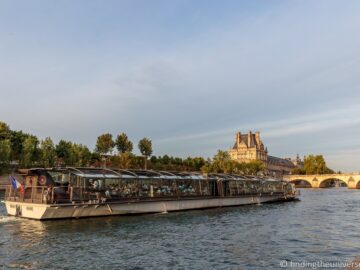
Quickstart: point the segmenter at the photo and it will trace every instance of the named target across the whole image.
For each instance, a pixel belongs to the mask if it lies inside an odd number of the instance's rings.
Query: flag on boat
[[[11,182],[13,188],[16,189],[20,188],[21,186],[20,182],[19,182],[14,178],[16,177],[10,176],[9,179]]]

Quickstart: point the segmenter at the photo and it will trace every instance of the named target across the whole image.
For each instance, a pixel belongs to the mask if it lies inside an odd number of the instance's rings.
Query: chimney
[[[260,145],[260,133],[258,130],[255,134],[255,138],[257,145]]]
[[[237,147],[239,147],[241,140],[241,134],[242,133],[238,132],[236,138]]]
[[[252,134],[250,130],[249,129],[248,136],[248,147],[252,146],[251,145]]]

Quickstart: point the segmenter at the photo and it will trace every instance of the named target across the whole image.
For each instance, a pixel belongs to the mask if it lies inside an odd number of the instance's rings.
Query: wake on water
[[[17,218],[13,216],[0,215],[0,223],[5,223],[15,221]],[[1,200],[0,203],[1,204],[5,203],[4,202],[4,200]],[[0,206],[0,212],[3,212],[1,208],[1,205]]]
[[[0,216],[0,223],[5,223],[15,221],[17,218],[13,216]]]

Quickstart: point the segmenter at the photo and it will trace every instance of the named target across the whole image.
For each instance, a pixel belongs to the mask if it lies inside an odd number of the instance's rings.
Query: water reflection
[[[312,261],[320,259],[329,260],[335,258],[350,261],[357,256],[360,243],[357,225],[360,212],[360,190],[335,189],[313,190],[302,190],[302,201],[283,204],[266,204],[259,206],[224,208],[209,210],[138,216],[94,218],[88,219],[51,221],[42,222],[8,217],[4,217],[5,209],[0,205],[0,268],[55,269],[147,269],[151,268],[206,269],[279,269],[279,262],[284,259],[296,261],[303,260]]]

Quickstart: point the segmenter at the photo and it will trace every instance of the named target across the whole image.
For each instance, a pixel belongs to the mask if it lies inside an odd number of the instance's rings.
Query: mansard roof
[[[255,138],[255,134],[251,134],[250,139],[250,146],[248,143],[248,134],[241,134],[240,139],[241,137],[241,144],[242,142],[249,148],[257,147],[260,148],[260,145],[258,145]],[[233,148],[233,149],[237,149],[237,142],[235,141]]]
[[[267,160],[268,164],[282,166],[290,167],[292,168],[296,166],[289,160],[277,157],[272,156],[268,156],[268,158]]]

